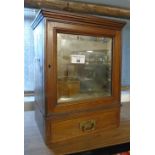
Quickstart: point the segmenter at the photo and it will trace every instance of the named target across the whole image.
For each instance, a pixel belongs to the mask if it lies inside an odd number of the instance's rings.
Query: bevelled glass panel
[[[57,33],[57,97],[58,103],[63,103],[68,102],[75,101],[105,97],[111,96],[112,90],[112,75],[111,71],[112,61],[112,38],[104,37],[100,37],[80,35]]]

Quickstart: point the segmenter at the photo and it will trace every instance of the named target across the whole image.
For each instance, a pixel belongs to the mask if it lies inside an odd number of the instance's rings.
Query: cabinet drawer
[[[117,108],[110,110],[105,110],[93,112],[86,113],[85,115],[81,115],[77,117],[68,119],[66,120],[57,120],[51,122],[51,133],[52,133],[51,137],[51,141],[54,142],[55,142],[68,139],[71,138],[88,134],[93,134],[97,132],[101,132],[111,128],[115,128],[118,127],[119,123],[119,109],[115,109]]]

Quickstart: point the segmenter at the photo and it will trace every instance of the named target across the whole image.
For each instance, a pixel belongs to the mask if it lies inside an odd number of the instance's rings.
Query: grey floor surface
[[[54,154],[51,150],[50,151],[44,143],[39,131],[39,130],[34,119],[34,111],[26,111],[28,112],[24,112],[24,155],[54,155]]]

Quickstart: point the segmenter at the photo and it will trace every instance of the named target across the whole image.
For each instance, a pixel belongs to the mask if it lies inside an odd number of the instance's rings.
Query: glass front
[[[79,35],[67,34],[61,33],[57,33],[57,97],[58,103],[83,100],[88,99],[101,98],[99,97],[111,96],[112,86],[111,70],[112,60],[112,38],[104,37],[99,37]]]

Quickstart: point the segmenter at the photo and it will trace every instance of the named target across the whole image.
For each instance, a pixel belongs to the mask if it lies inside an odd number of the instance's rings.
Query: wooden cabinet
[[[116,128],[119,126],[120,116],[120,100],[121,54],[121,30],[125,23],[123,22],[90,16],[49,10],[44,9],[39,12],[32,25],[34,30],[35,50],[35,114],[37,123],[46,143],[50,145],[53,143],[90,134],[100,134],[100,132],[105,132],[112,128]]]

